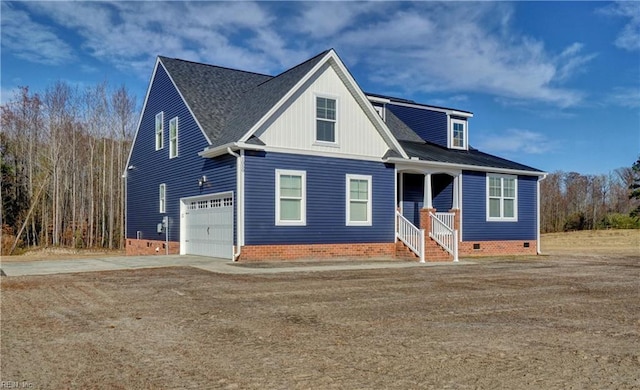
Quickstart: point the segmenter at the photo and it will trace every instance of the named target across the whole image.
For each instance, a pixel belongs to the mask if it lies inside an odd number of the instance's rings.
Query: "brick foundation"
[[[243,246],[239,261],[262,261],[293,260],[310,259],[329,260],[333,258],[361,258],[384,257],[395,258],[396,244],[392,243],[369,243],[329,244],[280,245],[263,245]]]
[[[336,244],[288,245],[260,245],[243,247],[240,261],[274,261],[307,259],[330,260],[334,258],[359,258],[363,259],[381,257],[420,261],[418,257],[405,246],[400,240],[394,243]],[[459,243],[459,257],[475,257],[521,255],[537,255],[537,240],[514,240],[512,241],[467,241]],[[126,239],[126,255],[165,255],[165,242],[158,240],[148,240]],[[427,237],[426,242],[426,261],[450,261],[453,257],[445,251],[431,239]],[[170,241],[169,246],[169,254],[179,254],[180,248],[179,242]],[[479,244],[479,249],[474,249],[474,244]],[[524,246],[528,241],[529,247]]]
[[[126,238],[126,255],[165,255],[166,251],[165,246],[167,242],[159,240],[134,239]],[[180,246],[179,242],[169,241],[169,254],[179,254],[180,250]]]
[[[459,256],[485,256],[508,255],[537,255],[537,240],[511,240],[509,241],[467,241],[459,243]],[[474,249],[474,244],[479,244],[479,249]],[[529,247],[525,247],[525,243],[529,243]]]

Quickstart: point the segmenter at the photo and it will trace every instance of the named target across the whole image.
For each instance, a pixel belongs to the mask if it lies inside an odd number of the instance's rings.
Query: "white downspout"
[[[541,248],[541,236],[540,232],[541,228],[540,221],[540,208],[541,210],[540,203],[540,182],[546,178],[546,175],[539,177],[537,181],[537,201],[536,199],[537,205],[537,217],[536,215],[537,223],[537,235],[536,246],[537,246],[536,250],[538,255],[542,255]]]
[[[236,207],[237,218],[236,225],[236,251],[233,255],[233,261],[236,262],[241,254],[241,249],[243,240],[244,210],[244,196],[243,192],[244,188],[244,171],[243,167],[244,163],[244,154],[241,149],[241,154],[233,152],[230,147],[227,147],[227,152],[236,158],[236,163],[237,187],[236,194],[237,192]]]

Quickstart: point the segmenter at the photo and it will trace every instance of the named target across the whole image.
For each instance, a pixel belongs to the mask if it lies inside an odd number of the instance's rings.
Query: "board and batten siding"
[[[392,112],[409,127],[424,140],[441,146],[446,148],[448,139],[448,125],[447,114],[443,112],[404,106],[395,105],[392,103],[388,103],[385,108]]]
[[[517,240],[535,240],[537,236],[537,222],[536,218],[537,208],[536,202],[537,176],[518,176],[518,220],[514,222],[498,221],[487,222],[486,217],[487,212],[486,207],[486,172],[463,171],[462,186],[463,198],[462,223],[463,241]]]
[[[366,114],[330,64],[326,64],[295,94],[288,100],[262,128],[257,131],[256,135],[268,146],[343,154],[378,158],[384,155],[389,147],[377,130],[371,120]],[[316,96],[337,99],[336,141],[338,145],[330,146],[316,144]]]
[[[394,166],[378,162],[371,162],[337,158],[246,151],[245,156],[245,245],[357,243],[391,243],[395,240],[394,201]],[[306,171],[306,226],[275,226],[275,169]],[[372,176],[372,226],[346,226],[346,174],[368,175]]]
[[[208,143],[162,66],[158,66],[142,116],[129,163],[132,168],[127,171],[127,215],[126,238],[136,238],[138,231],[142,232],[142,239],[164,240],[166,235],[157,233],[157,224],[161,222],[165,215],[169,217],[169,241],[179,241],[180,225],[180,198],[229,191],[236,192],[236,157],[225,155],[212,159],[201,158],[197,153],[204,149]],[[169,159],[169,121],[176,116],[179,118],[178,157]],[[155,151],[155,115],[164,111],[164,148]],[[159,186],[162,182],[166,184],[166,213],[159,213]],[[208,180],[201,188],[198,181],[204,174]]]

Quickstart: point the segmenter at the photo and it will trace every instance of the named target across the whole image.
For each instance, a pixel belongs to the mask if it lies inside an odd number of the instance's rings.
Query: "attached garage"
[[[180,254],[186,254],[233,259],[233,207],[234,203],[233,192],[220,193],[186,198],[181,198],[180,249]]]

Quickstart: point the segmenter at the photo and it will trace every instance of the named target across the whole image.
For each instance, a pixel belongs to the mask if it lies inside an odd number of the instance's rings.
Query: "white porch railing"
[[[454,261],[458,262],[458,231],[454,229],[454,224],[455,214],[453,213],[436,212],[435,214],[430,213],[431,225],[430,237],[435,241],[454,257]]]
[[[424,229],[420,229],[415,226],[400,213],[401,212],[396,211],[397,228],[396,237],[402,241],[409,249],[419,257],[421,263],[425,263],[425,238]]]

